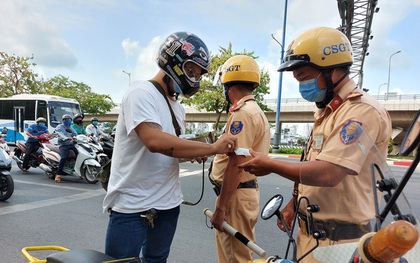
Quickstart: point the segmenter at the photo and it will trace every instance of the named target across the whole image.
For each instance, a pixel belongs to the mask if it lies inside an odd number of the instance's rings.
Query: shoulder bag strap
[[[172,120],[173,125],[177,136],[179,137],[180,133],[181,135],[181,130],[178,121],[177,121],[172,108],[166,95],[161,85],[157,82],[153,80],[149,80],[157,89],[162,95],[165,99],[169,108],[171,114]]]

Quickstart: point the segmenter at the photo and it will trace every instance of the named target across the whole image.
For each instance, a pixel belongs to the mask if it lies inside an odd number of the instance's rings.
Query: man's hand
[[[223,134],[213,145],[213,146],[215,149],[215,153],[220,154],[232,152],[237,148],[237,139],[234,135],[230,134]]]
[[[243,169],[247,172],[251,173],[257,176],[263,176],[271,173],[272,172],[270,168],[269,162],[271,161],[271,158],[266,155],[253,151],[250,147],[249,151],[252,157],[255,157],[249,161],[238,165],[238,168]]]
[[[199,163],[200,165],[202,162],[206,162],[208,158],[207,156],[202,156],[204,157],[198,157],[191,159],[191,163],[194,163],[195,161]]]

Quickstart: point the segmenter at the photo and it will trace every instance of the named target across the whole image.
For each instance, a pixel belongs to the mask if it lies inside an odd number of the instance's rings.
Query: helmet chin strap
[[[226,113],[229,113],[229,109],[231,104],[231,102],[228,95],[228,91],[231,86],[227,85],[229,84],[225,84],[223,85],[225,98],[227,103],[226,108]]]
[[[170,83],[171,85],[171,80],[169,76],[165,74],[164,78],[163,76],[163,81],[165,84],[167,88],[168,94],[173,97],[175,97],[176,101],[178,98],[179,94],[175,92],[172,93]],[[172,94],[172,95],[169,94],[173,93]]]
[[[341,78],[335,83],[333,83],[331,75],[332,70],[323,70],[322,73],[326,81],[326,85],[327,91],[324,100],[320,102],[316,102],[317,109],[318,108],[324,108],[330,103],[334,96],[334,89],[340,82],[344,80],[344,79],[349,73],[349,71],[345,72]]]

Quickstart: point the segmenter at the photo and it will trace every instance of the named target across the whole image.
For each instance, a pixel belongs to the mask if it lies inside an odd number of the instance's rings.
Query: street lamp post
[[[388,84],[389,83],[382,83],[384,84],[379,85],[378,90],[378,98],[379,100],[380,89],[381,87]]]
[[[131,73],[127,72],[123,70],[123,74],[124,73],[128,75],[129,82],[129,86],[131,83]]]
[[[279,77],[278,97],[277,97],[276,118],[276,124],[274,136],[273,148],[273,152],[279,152],[280,138],[281,133],[280,118],[281,93],[282,91],[282,80],[283,72],[280,72]],[[281,56],[280,63],[284,62],[283,61],[284,56],[285,36],[286,27],[287,9],[288,0],[285,0],[284,16],[283,29],[282,35]]]
[[[396,53],[397,54],[401,52],[400,50],[390,55],[389,59],[389,63],[388,76],[387,88],[386,101],[388,98],[389,91],[390,79],[391,65],[391,61],[392,55],[393,57]]]

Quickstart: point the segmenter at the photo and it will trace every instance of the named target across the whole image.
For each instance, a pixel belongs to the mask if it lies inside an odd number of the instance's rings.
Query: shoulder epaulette
[[[359,92],[355,91],[352,91],[354,92],[350,92],[347,96],[347,99],[351,99],[363,96],[363,94]]]

